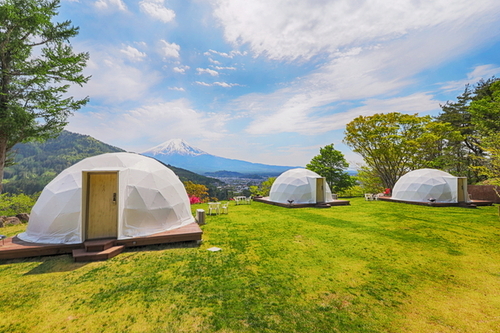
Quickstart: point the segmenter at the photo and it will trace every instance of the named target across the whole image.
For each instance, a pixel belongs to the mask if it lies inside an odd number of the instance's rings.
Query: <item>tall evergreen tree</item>
[[[67,116],[87,103],[88,99],[75,99],[66,95],[71,84],[83,85],[89,78],[81,74],[88,58],[88,53],[74,53],[68,39],[78,34],[78,28],[71,25],[70,20],[59,23],[53,21],[59,7],[60,0],[0,0],[0,193],[7,156],[9,152],[16,143],[45,139],[57,136],[67,123]]]
[[[463,93],[458,97],[456,102],[448,102],[441,106],[442,111],[436,118],[437,121],[448,123],[457,131],[462,135],[458,139],[449,141],[448,144],[452,153],[446,159],[441,161],[441,168],[457,176],[463,176],[467,177],[470,183],[476,183],[486,178],[478,172],[478,168],[483,162],[485,153],[482,147],[482,136],[478,122],[482,116],[471,113],[470,106],[472,102],[479,100],[492,100],[495,89],[491,86],[500,79],[491,78],[490,79],[478,81],[474,86],[466,85]],[[484,116],[488,116],[488,112],[484,112]]]

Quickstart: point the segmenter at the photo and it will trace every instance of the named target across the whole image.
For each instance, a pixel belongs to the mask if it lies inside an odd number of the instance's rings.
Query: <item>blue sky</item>
[[[345,125],[358,116],[384,112],[398,112],[437,115],[447,100],[454,100],[463,92],[465,84],[500,75],[500,0],[436,0],[430,1],[408,0],[250,0],[62,0],[58,21],[69,19],[80,28],[80,34],[71,41],[75,50],[89,52],[90,58],[85,73],[93,77],[83,88],[73,87],[70,92],[77,97],[90,96],[90,103],[72,116],[67,130],[85,134],[129,151],[140,152],[170,139],[181,138],[190,144],[218,156],[276,165],[305,166],[321,147],[333,143],[353,166],[363,160],[342,143]]]

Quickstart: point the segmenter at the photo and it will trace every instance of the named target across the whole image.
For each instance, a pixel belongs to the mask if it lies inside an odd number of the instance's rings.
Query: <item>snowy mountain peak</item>
[[[172,139],[160,144],[141,153],[154,156],[157,155],[175,155],[173,154],[182,155],[186,155],[195,156],[202,155],[207,153],[200,149],[190,146],[188,143],[181,139]]]

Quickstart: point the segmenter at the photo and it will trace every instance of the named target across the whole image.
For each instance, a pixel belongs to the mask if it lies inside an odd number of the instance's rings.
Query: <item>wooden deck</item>
[[[254,198],[253,200],[257,202],[260,202],[268,204],[282,207],[287,208],[303,208],[307,207],[324,208],[329,208],[333,206],[339,206],[350,205],[350,201],[344,200],[335,200],[331,202],[322,203],[318,204],[297,204],[291,203],[293,204],[274,202],[269,200],[269,197],[264,197],[262,198]]]
[[[75,244],[49,244],[31,243],[20,240],[17,236],[4,239],[4,244],[0,243],[0,260],[54,255],[67,254],[72,254],[73,250],[81,249],[85,248],[83,243]],[[125,246],[126,248],[131,247],[191,241],[197,241],[202,239],[202,231],[197,223],[192,223],[185,226],[175,229],[147,236],[132,238],[130,239],[116,240],[116,244]]]
[[[439,202],[441,203],[431,202],[423,202],[409,201],[392,199],[391,197],[379,197],[378,200],[410,204],[437,207],[454,207],[475,208],[478,206],[490,206],[494,203],[492,201],[482,200],[473,200],[470,202],[451,203],[447,203]]]

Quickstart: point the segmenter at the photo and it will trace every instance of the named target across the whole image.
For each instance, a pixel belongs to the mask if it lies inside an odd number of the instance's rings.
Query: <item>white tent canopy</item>
[[[112,153],[87,158],[66,169],[45,187],[31,212],[30,219],[26,232],[19,234],[19,238],[25,241],[39,243],[62,243],[66,244],[81,243],[87,239],[113,237],[124,239],[149,235],[177,228],[195,222],[190,209],[189,198],[183,185],[174,172],[155,159],[132,153]],[[112,220],[109,225],[110,230],[102,231],[104,219]],[[111,189],[106,188],[103,184],[111,184]],[[107,191],[105,198],[98,197]],[[108,183],[102,181],[108,179]]]
[[[325,179],[316,173],[306,169],[298,168],[289,170],[283,173],[276,179],[271,188],[269,200],[275,202],[288,204],[292,199],[294,204],[313,204],[325,202],[332,202],[333,200],[331,191]]]
[[[460,201],[466,201],[467,197],[467,188],[465,178],[455,177],[448,173],[440,170],[432,169],[418,169],[410,172],[401,177],[396,183],[392,191],[392,199],[405,201],[428,202],[432,200],[437,203],[456,203]]]

